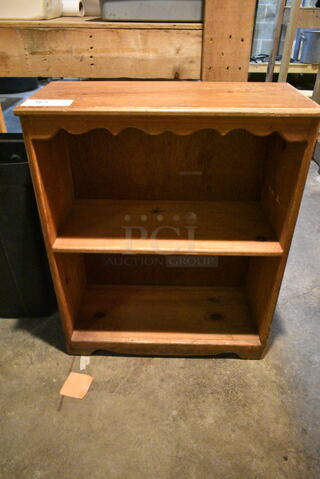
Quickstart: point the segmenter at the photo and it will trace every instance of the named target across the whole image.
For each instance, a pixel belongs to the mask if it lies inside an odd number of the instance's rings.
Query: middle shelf
[[[79,252],[153,254],[194,254],[274,256],[280,256],[283,251],[262,209],[260,202],[209,201],[182,201],[78,199],[73,202],[72,207],[53,244],[53,252]]]

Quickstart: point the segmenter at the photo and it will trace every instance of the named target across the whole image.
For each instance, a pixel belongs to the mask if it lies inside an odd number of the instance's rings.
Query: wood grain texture
[[[273,137],[258,137],[243,130],[232,131],[224,137],[211,130],[202,130],[190,135],[179,136],[168,132],[157,135],[150,135],[135,129],[127,129],[116,136],[100,128],[80,136],[69,136],[68,141],[74,188],[76,198],[81,199],[150,200],[213,201],[258,201],[261,191],[265,160],[269,144],[273,142]],[[60,156],[60,161],[65,162],[65,157]],[[90,173],[95,170],[95,176]],[[45,144],[50,147],[50,142]]]
[[[221,346],[232,352],[241,348],[260,348],[261,344],[254,324],[251,319],[243,291],[239,288],[188,287],[140,286],[98,286],[92,285],[87,288],[84,298],[80,316],[76,324],[72,337],[73,348],[106,348],[115,352],[121,344],[123,353],[127,346],[130,353],[134,344],[136,353],[142,350],[151,354],[162,345],[162,354],[177,354],[176,346],[180,345],[191,354],[215,354],[221,351]]]
[[[248,294],[248,300],[252,313],[257,325],[261,341],[265,346],[268,336],[281,284],[278,280],[277,276],[283,264],[282,262],[282,258],[278,257],[270,258],[260,257],[258,258],[252,258],[249,265],[249,270],[246,279],[246,286]]]
[[[287,235],[287,223],[290,212],[290,206],[294,194],[301,165],[301,158],[303,158],[307,146],[307,142],[291,143],[286,143],[279,137],[275,137],[273,141],[269,143],[269,151],[266,159],[265,178],[262,190],[261,199],[262,208],[271,222],[273,229],[276,233],[281,244],[284,245]]]
[[[130,128],[135,128],[151,135],[156,135],[169,132],[182,136],[188,135],[203,130],[213,130],[224,136],[235,130],[243,130],[258,136],[268,136],[274,133],[278,133],[289,142],[308,140],[310,130],[315,120],[304,116],[303,122],[299,117],[288,116],[280,117],[271,116],[267,117],[260,116],[254,117],[237,115],[232,117],[227,116],[211,115],[207,116],[201,112],[197,115],[184,115],[180,112],[173,114],[169,113],[167,117],[163,114],[157,115],[147,114],[131,115],[87,115],[85,121],[78,115],[50,115],[50,121],[48,121],[48,113],[44,115],[33,114],[29,116],[21,115],[21,122],[28,130],[31,138],[44,140],[53,138],[61,129],[76,135],[90,132],[91,130],[104,129],[116,135]]]
[[[19,115],[46,114],[73,115],[114,114],[129,115],[133,114],[182,115],[247,116],[295,116],[320,117],[320,107],[289,84],[278,85],[273,83],[215,82],[127,82],[118,81],[102,82],[71,82],[52,82],[32,95],[30,99],[36,100],[61,99],[74,100],[70,106],[25,106],[21,104],[15,109],[15,113]]]
[[[83,256],[75,254],[69,255],[55,254],[53,258],[57,267],[59,277],[63,293],[63,297],[65,305],[72,322],[72,329],[74,326],[74,322],[79,313],[86,285],[86,274]]]
[[[318,29],[320,28],[320,12],[318,7],[300,7],[297,20],[296,21],[297,28]]]
[[[99,84],[92,83],[89,89],[81,83],[74,83],[76,109],[26,109],[19,107],[34,184],[52,273],[69,352],[86,354],[98,349],[139,354],[205,355],[231,351],[243,357],[260,358],[265,348],[297,217],[308,168],[319,126],[319,106],[286,85],[255,86],[235,84],[186,84],[134,84],[101,84],[99,94],[94,90]],[[200,227],[196,254],[200,257],[217,257],[218,263],[209,269],[188,267],[183,271],[159,264],[130,270],[104,263],[107,259],[129,255],[105,255],[106,251],[123,253],[119,228],[137,219],[147,225],[148,234],[165,221],[170,228],[175,226],[175,215]],[[154,252],[148,237],[132,240],[140,258],[166,258]],[[177,239],[167,227],[158,236],[170,253],[190,254],[190,250],[177,250]],[[55,93],[72,93],[57,85],[40,92],[40,98],[48,98]],[[252,240],[253,234],[266,236]],[[94,111],[97,104],[102,106],[100,111]],[[207,249],[201,250],[205,241]]]
[[[56,226],[54,218],[54,214],[51,210],[56,198],[51,195],[47,196],[46,187],[52,191],[55,185],[47,184],[43,181],[43,177],[39,166],[39,160],[29,133],[27,128],[23,128],[24,139],[30,167],[30,171],[34,188],[45,244],[55,291],[61,317],[61,321],[65,336],[67,351],[70,347],[70,340],[73,329],[74,317],[74,312],[66,295],[66,291],[64,287],[63,278],[55,257],[52,251],[51,245],[56,233]],[[70,194],[69,185],[66,185],[67,191],[61,191],[63,198],[70,198]],[[53,182],[56,180],[47,169],[46,173]],[[72,283],[79,281],[73,275]],[[53,205],[47,200],[51,197],[53,201]],[[62,173],[66,173],[66,170],[62,170]],[[55,191],[59,194],[59,189]],[[65,181],[64,177],[61,182]],[[54,173],[57,174],[56,170]]]
[[[62,17],[45,20],[6,20],[0,19],[0,28],[7,28],[9,29],[13,27],[21,29],[30,28],[55,29],[73,29],[77,28],[84,29],[90,28],[97,29],[133,29],[146,29],[157,30],[161,29],[168,30],[172,29],[193,30],[202,30],[202,24],[189,22],[185,23],[163,22],[107,22],[93,16],[86,16],[84,17]]]
[[[72,205],[74,197],[73,186],[70,163],[68,156],[68,150],[65,133],[62,131],[46,144],[40,141],[33,142],[32,147],[34,154],[37,158],[37,162],[35,166],[39,183],[39,187],[41,190],[42,201],[46,211],[47,225],[49,237],[52,244],[56,236],[60,224],[64,221],[66,216]]]
[[[256,0],[247,0],[243,1],[233,0],[206,0],[205,5],[202,60],[202,70],[201,79],[207,81],[247,81],[250,55],[255,12]]]
[[[201,30],[190,28],[165,28],[161,25],[158,29],[136,28],[107,28],[92,28],[88,21],[86,28],[63,28],[56,22],[54,27],[23,26],[7,28],[0,26],[0,35],[2,40],[0,44],[0,76],[9,76],[76,77],[95,78],[147,78],[180,79],[200,79],[201,43]]]
[[[127,255],[119,254],[84,254],[84,259],[87,282],[91,284],[107,284],[111,283],[115,285],[146,285],[197,286],[219,286],[230,287],[244,286],[251,258],[243,256],[223,256],[173,255],[155,255],[131,254]]]
[[[286,32],[283,46],[281,63],[278,78],[278,82],[285,82],[287,78],[288,70],[292,51],[292,47],[296,34],[297,26],[297,22],[299,15],[301,0],[293,0],[290,10],[289,22],[287,28]]]
[[[289,63],[289,68],[288,73],[302,73],[307,75],[310,74],[317,74],[318,65],[316,64]],[[249,73],[266,73],[267,69],[267,63],[250,63],[249,69]],[[276,61],[274,67],[274,73],[279,73],[280,65],[280,61]]]
[[[312,100],[318,103],[319,105],[320,101],[320,65],[319,63],[317,72],[316,81],[314,87],[312,98]]]
[[[151,201],[99,200],[76,200],[74,204],[71,213],[53,244],[53,250],[59,252],[155,253],[188,254],[260,255],[282,255],[282,250],[266,220],[258,203],[230,202]]]
[[[283,178],[284,198],[289,194],[287,211],[285,215],[282,215],[283,219],[281,234],[281,242],[284,252],[281,258],[256,258],[251,264],[247,280],[247,287],[252,310],[259,326],[259,333],[262,343],[265,344],[268,337],[283,277],[298,214],[308,171],[318,133],[319,124],[315,123],[309,134],[308,144],[301,154],[299,164],[294,165],[293,180],[288,172],[287,177]],[[270,216],[276,213],[272,207],[270,210]],[[291,181],[295,181],[291,188],[287,188]]]
[[[275,24],[273,34],[273,39],[272,50],[268,60],[268,64],[266,76],[265,82],[266,81],[272,82],[273,78],[274,69],[276,61],[276,57],[278,54],[280,40],[281,36],[281,32],[284,14],[285,10],[286,0],[278,0],[278,6],[276,16]]]

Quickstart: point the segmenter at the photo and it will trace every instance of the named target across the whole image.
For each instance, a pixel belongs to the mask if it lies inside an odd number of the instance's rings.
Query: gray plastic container
[[[201,22],[203,18],[203,0],[100,0],[102,19],[108,21],[146,21],[189,22]]]

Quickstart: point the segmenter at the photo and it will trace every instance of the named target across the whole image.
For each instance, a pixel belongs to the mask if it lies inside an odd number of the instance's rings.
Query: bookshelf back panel
[[[264,161],[266,157],[269,137],[259,137],[243,130],[235,130],[223,136],[212,130],[202,130],[189,135],[182,136],[167,132],[157,135],[149,135],[140,130],[128,129],[115,136],[106,130],[99,129],[80,135],[68,135],[68,140],[74,183],[75,197],[81,199],[92,199],[97,198],[137,200],[165,200],[254,201],[260,198],[264,169]]]
[[[198,256],[192,255],[131,255],[103,254],[85,254],[84,258],[87,281],[90,284],[166,285],[178,285],[185,286],[192,285],[199,286],[203,285],[224,286],[240,286],[245,284],[249,263],[249,257]]]

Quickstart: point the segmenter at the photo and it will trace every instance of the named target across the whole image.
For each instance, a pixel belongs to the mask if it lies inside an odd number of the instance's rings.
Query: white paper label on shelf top
[[[34,106],[44,107],[49,106],[70,106],[73,102],[75,100],[65,99],[44,99],[46,100],[38,99],[28,99],[21,104],[21,106],[31,107]]]

